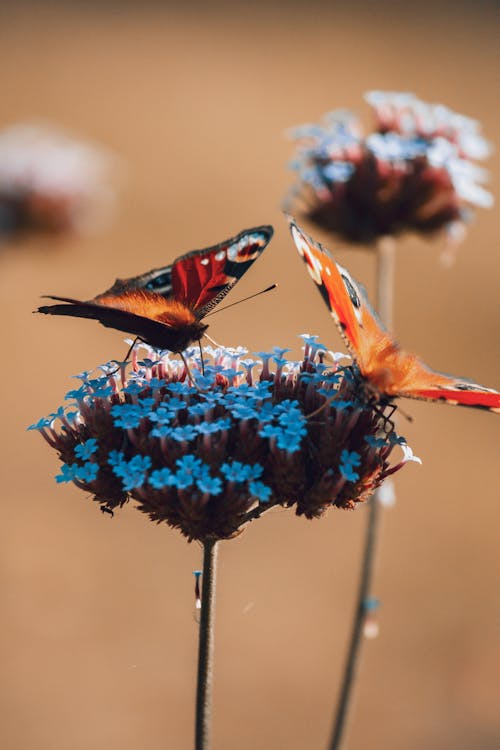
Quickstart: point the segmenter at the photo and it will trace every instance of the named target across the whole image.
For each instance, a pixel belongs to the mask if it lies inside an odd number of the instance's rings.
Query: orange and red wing
[[[292,236],[297,248],[342,334],[359,368],[361,374],[374,392],[387,397],[405,397],[487,409],[500,413],[500,393],[470,381],[439,373],[426,366],[424,362],[415,355],[402,350],[394,339],[383,329],[370,305],[363,287],[354,280],[347,270],[334,261],[327,250],[301,230],[293,219],[289,219]]]

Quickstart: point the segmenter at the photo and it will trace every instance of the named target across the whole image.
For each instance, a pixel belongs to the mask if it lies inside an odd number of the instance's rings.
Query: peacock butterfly
[[[447,375],[431,370],[417,355],[403,351],[390,334],[383,329],[370,305],[363,287],[354,280],[347,270],[335,262],[327,250],[309,236],[289,217],[290,229],[297,249],[331,313],[352,355],[369,397],[387,402],[398,396],[486,409],[500,413],[500,393],[467,380]]]
[[[272,238],[273,230],[272,226],[261,226],[243,231],[234,237],[209,248],[189,252],[177,258],[171,265],[149,271],[138,276],[127,279],[117,279],[111,288],[87,301],[49,295],[46,297],[64,304],[40,306],[36,312],[94,319],[105,326],[131,334],[155,348],[181,352],[192,343],[199,340],[208,328],[203,319],[228,293],[264,250]]]

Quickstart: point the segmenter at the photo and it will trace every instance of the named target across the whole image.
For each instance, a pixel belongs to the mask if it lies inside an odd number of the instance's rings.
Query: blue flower
[[[363,600],[363,606],[366,612],[374,612],[378,610],[380,606],[380,600],[376,598],[372,597],[368,597]]]
[[[288,359],[284,358],[281,358],[276,355],[273,355],[272,359],[275,363],[276,364],[278,369],[282,369],[285,364],[287,364]]]
[[[164,488],[170,486],[175,486],[176,482],[175,476],[170,469],[165,467],[165,468],[154,470],[151,472],[148,478],[148,483],[155,489],[160,490]]]
[[[144,358],[140,361],[138,363],[139,366],[143,367],[147,370],[151,369],[156,363],[156,362],[151,359],[146,357],[147,358]]]
[[[176,487],[181,490],[186,489],[194,485],[195,481],[192,473],[182,470],[178,470],[174,476]]]
[[[223,485],[221,479],[217,477],[212,477],[208,474],[205,474],[196,480],[197,487],[203,492],[212,495],[217,495],[221,493]]]
[[[339,468],[342,475],[347,481],[353,482],[359,479],[359,473],[354,470],[354,467],[358,467],[361,463],[361,458],[360,454],[354,451],[351,452],[345,449],[341,452]]]
[[[172,428],[169,434],[171,438],[179,442],[190,441],[194,439],[197,434],[197,430],[195,426],[187,424],[189,425],[186,425]]]
[[[316,335],[312,335],[304,333],[305,334],[300,334],[299,337],[303,339],[305,345],[311,346],[315,346],[317,341],[319,337]]]
[[[165,425],[170,424],[175,413],[170,410],[169,406],[160,406],[154,411],[152,411],[148,414],[148,418],[153,422],[155,422],[159,425]]]
[[[333,183],[336,182],[347,182],[351,178],[355,171],[354,165],[348,162],[343,162],[339,161],[337,162],[332,162],[323,167],[322,173],[327,179]]]
[[[153,377],[148,381],[148,385],[150,389],[154,391],[162,388],[166,386],[167,382],[163,379]]]
[[[60,421],[64,421],[65,417],[65,410],[63,406],[60,406],[57,410],[49,415],[51,417],[55,420],[55,419],[59,419]]]
[[[65,400],[71,400],[82,401],[85,397],[89,395],[89,389],[86,384],[77,389],[73,389],[67,392],[65,396]]]
[[[111,450],[108,455],[108,464],[113,467],[117,466],[125,461],[123,452],[115,450]]]
[[[144,397],[138,399],[138,406],[142,409],[144,414],[148,414],[148,413],[152,408],[156,402],[154,398],[150,397]]]
[[[274,346],[273,349],[273,355],[277,357],[279,359],[283,358],[285,354],[292,350],[289,348],[284,348],[276,346]]]
[[[225,462],[220,468],[220,470],[223,475],[228,481],[242,483],[248,480],[248,466],[239,461],[233,461],[229,462]]]
[[[54,419],[53,415],[48,417],[44,417],[40,418],[38,422],[28,426],[27,430],[42,430],[47,427],[51,427],[54,423]]]
[[[125,429],[134,429],[138,427],[145,415],[143,410],[138,404],[116,404],[111,407],[111,412],[115,426]]]
[[[272,425],[271,423],[265,423],[259,430],[259,436],[273,439],[271,438],[275,438],[280,437],[283,431],[281,427],[276,425]]]
[[[102,386],[94,389],[92,393],[93,398],[99,398],[105,400],[111,396],[113,392],[112,386]]]
[[[259,481],[253,481],[249,483],[249,489],[252,497],[256,497],[260,502],[267,502],[270,498],[272,494],[272,489]]]
[[[391,432],[388,436],[388,440],[391,446],[392,445],[406,445],[406,440],[403,436],[398,436],[395,432]]]
[[[306,431],[301,432],[297,434],[292,433],[288,431],[282,430],[277,437],[276,446],[281,450],[285,450],[289,453],[293,453],[299,450],[301,445],[301,437]]]
[[[263,473],[264,469],[262,465],[258,464],[249,464],[245,466],[246,470],[246,479],[250,481],[251,480],[255,480],[259,478]]]
[[[211,422],[203,422],[196,426],[196,430],[201,434],[213,434],[220,431],[229,429],[231,425],[231,420],[228,418],[222,418]]]
[[[189,395],[195,393],[196,389],[188,384],[189,383],[183,382],[178,381],[167,384],[167,388],[170,392],[185,395]]]
[[[205,417],[207,413],[214,408],[214,404],[209,402],[199,402],[201,403],[194,404],[189,406],[189,412],[190,416],[201,417]]]
[[[90,483],[96,480],[99,470],[99,464],[91,462],[87,462],[82,466],[76,467],[76,478],[81,481],[86,483]]]
[[[75,456],[81,460],[86,461],[97,451],[98,447],[97,439],[93,438],[90,438],[83,443],[76,445],[74,450]]]
[[[213,387],[213,377],[209,376],[205,376],[197,373],[195,378],[197,386],[201,389],[205,390]]]
[[[88,371],[83,371],[71,377],[82,380],[84,383],[88,382],[89,378],[93,371],[92,370]]]
[[[171,435],[173,428],[168,424],[163,423],[159,424],[151,430],[151,435],[154,437],[165,438]]]
[[[336,410],[342,410],[355,407],[355,403],[352,401],[339,399],[335,399],[332,403],[332,407],[333,405]]]
[[[151,466],[152,462],[150,457],[137,454],[129,461],[124,460],[119,463],[113,465],[113,472],[122,480],[123,490],[128,491],[142,487],[146,478],[146,472]]]
[[[202,460],[193,454],[187,454],[176,460],[176,466],[180,469],[187,472],[192,473],[203,470],[206,465],[204,464]]]
[[[175,397],[168,398],[168,401],[166,407],[174,414],[181,410],[186,408],[187,406],[186,402],[179,398]],[[159,408],[165,408],[165,405],[163,405]],[[190,409],[192,408],[190,405]]]
[[[88,380],[87,383],[92,390],[99,390],[108,386],[109,386],[109,378],[105,376]]]
[[[124,393],[131,395],[136,395],[140,393],[144,390],[144,385],[138,382],[137,379],[131,379],[128,383],[123,389]]]
[[[61,473],[55,477],[57,483],[62,483],[71,482],[75,480],[77,476],[77,472],[80,467],[76,464],[71,464],[71,465],[63,463],[61,466]]]
[[[248,405],[244,403],[237,403],[227,407],[233,417],[238,420],[246,420],[255,418],[259,418],[259,410],[256,408]]]
[[[366,443],[372,447],[377,448],[381,448],[387,445],[387,439],[384,437],[377,437],[368,435],[364,438]]]

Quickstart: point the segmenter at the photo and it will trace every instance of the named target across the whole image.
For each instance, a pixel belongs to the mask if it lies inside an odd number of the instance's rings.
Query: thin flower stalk
[[[212,693],[214,650],[215,616],[216,586],[218,542],[212,539],[206,539],[203,546],[203,563],[201,609],[200,614],[196,702],[195,731],[195,750],[209,750],[211,743],[212,709]]]
[[[345,741],[347,725],[351,708],[354,688],[359,667],[363,640],[367,620],[372,610],[373,599],[371,592],[380,527],[380,514],[382,503],[380,487],[375,492],[369,504],[363,548],[360,575],[351,632],[334,720],[329,750],[341,750]],[[395,262],[395,244],[393,238],[387,237],[380,242],[377,251],[377,307],[379,316],[387,328],[392,328],[393,312],[393,297]]]

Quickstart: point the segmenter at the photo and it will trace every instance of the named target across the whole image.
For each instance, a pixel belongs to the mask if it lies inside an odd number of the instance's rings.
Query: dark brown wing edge
[[[177,331],[164,324],[136,314],[111,307],[106,307],[87,302],[65,298],[49,296],[49,298],[70,303],[44,306],[39,307],[35,312],[40,313],[92,319],[97,320],[101,325],[121,331],[138,337],[156,348],[177,351],[178,347],[179,335]]]

